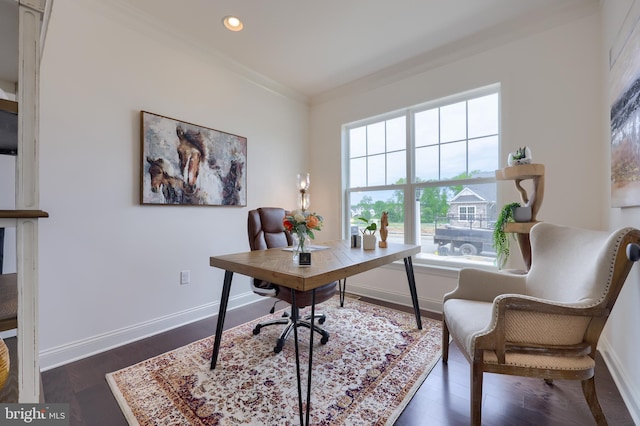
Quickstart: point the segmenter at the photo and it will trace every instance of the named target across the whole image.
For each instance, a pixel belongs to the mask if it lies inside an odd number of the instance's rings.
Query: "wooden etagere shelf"
[[[504,231],[510,233],[517,233],[528,234],[533,226],[540,221],[534,221],[532,222],[512,222],[506,223],[504,227]]]
[[[0,111],[3,111],[15,114],[18,114],[18,103],[14,101],[4,99],[0,99]]]
[[[510,233],[515,233],[525,263],[528,271],[531,265],[531,250],[529,234],[532,227],[538,222],[537,218],[537,214],[541,206],[544,194],[544,184],[545,168],[543,164],[523,164],[504,168],[495,171],[496,180],[513,180],[517,189],[520,193],[523,207],[531,207],[531,220],[528,222],[512,222],[505,224],[504,231]],[[533,185],[533,189],[530,194],[522,187],[521,182],[525,180],[532,180]]]
[[[524,164],[520,165],[512,166],[501,169],[495,171],[495,175],[497,180],[512,180],[519,179],[521,180],[544,176],[545,170],[544,165],[540,164]]]
[[[45,211],[39,210],[0,210],[0,219],[11,219],[48,218],[49,214]]]

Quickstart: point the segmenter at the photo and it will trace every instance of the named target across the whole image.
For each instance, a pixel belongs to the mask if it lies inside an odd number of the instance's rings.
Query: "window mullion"
[[[410,244],[417,244],[416,239],[417,232],[416,229],[416,223],[419,222],[419,213],[416,208],[415,195],[415,183],[416,179],[415,172],[415,122],[413,110],[407,110],[406,117],[406,184],[404,190],[404,241]]]

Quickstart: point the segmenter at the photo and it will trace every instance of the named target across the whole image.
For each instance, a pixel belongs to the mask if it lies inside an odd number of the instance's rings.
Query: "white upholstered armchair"
[[[599,425],[607,424],[595,392],[594,373],[597,342],[610,312],[633,263],[625,253],[628,244],[640,242],[640,231],[633,228],[624,228],[611,233],[560,226],[547,223],[539,223],[531,229],[532,264],[529,272],[523,275],[468,269],[461,269],[457,288],[443,297],[443,362],[447,363],[450,334],[471,364],[471,424],[480,426],[481,420],[483,372],[489,372],[542,378],[549,382],[555,379],[568,379],[581,380],[583,392],[594,418]]]

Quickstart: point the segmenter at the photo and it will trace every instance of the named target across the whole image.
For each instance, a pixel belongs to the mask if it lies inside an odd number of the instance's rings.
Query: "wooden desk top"
[[[302,291],[310,290],[331,282],[364,272],[371,269],[420,253],[420,246],[416,245],[396,244],[388,243],[388,248],[377,248],[373,250],[364,250],[360,248],[350,248],[350,241],[343,240],[322,243],[313,245],[330,247],[324,250],[317,250],[312,252],[312,265],[308,267],[300,267],[292,261],[293,252],[278,248],[210,257],[210,266],[217,267],[228,271],[245,275]]]

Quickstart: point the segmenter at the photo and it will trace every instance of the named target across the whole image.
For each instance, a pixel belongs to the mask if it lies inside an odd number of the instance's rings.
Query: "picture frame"
[[[611,153],[611,207],[629,207],[640,206],[640,132],[636,124],[640,118],[640,105],[637,101],[640,90],[640,9],[639,2],[634,2],[627,14],[618,34],[614,40],[609,53],[609,85]]]
[[[247,139],[244,137],[141,110],[140,118],[141,126],[141,156],[140,201],[142,205],[238,206],[246,206],[246,175]]]

